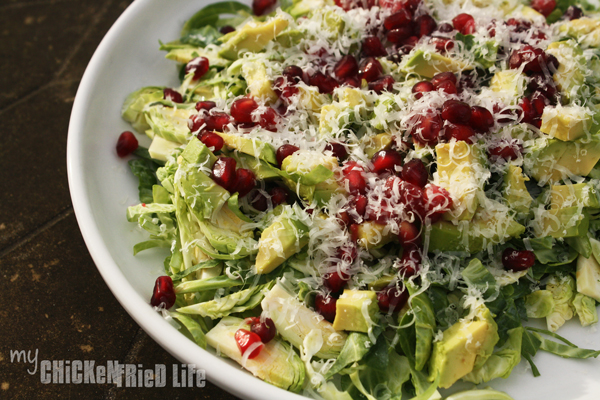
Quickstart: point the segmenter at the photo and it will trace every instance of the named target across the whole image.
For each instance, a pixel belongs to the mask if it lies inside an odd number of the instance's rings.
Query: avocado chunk
[[[587,108],[575,105],[567,106],[558,106],[554,107],[545,107],[542,116],[542,123],[540,128],[541,132],[547,134],[551,137],[564,141],[569,141],[577,139],[585,135],[587,130],[591,127],[592,117],[592,112]]]
[[[230,36],[223,37],[227,40],[223,43],[219,56],[227,59],[234,60],[238,58],[238,54],[242,51],[257,52],[261,51],[273,39],[288,26],[289,22],[281,17],[276,17],[265,22],[261,22],[251,21],[236,31]]]
[[[376,292],[372,291],[356,290],[348,290],[346,289],[336,302],[336,315],[333,324],[333,328],[337,330],[341,330],[362,332],[367,333],[377,323],[379,314],[379,309]]]
[[[574,207],[567,207],[559,209],[552,209],[542,212],[536,216],[533,225],[536,237],[542,237],[551,236],[555,238],[564,238],[581,236],[586,235],[589,227],[589,215],[584,209],[582,213],[580,208],[576,206]]]
[[[207,343],[219,352],[237,362],[254,375],[267,382],[281,388],[295,392],[299,392],[304,384],[306,373],[304,364],[292,348],[282,340],[275,338],[266,343],[255,358],[244,360],[236,341],[235,334],[238,329],[250,330],[250,326],[242,319],[233,317],[225,317],[213,328],[206,335]]]
[[[578,97],[579,91],[584,82],[585,78],[584,72],[587,68],[586,61],[581,48],[573,39],[568,41],[556,42],[550,44],[546,50],[546,52],[555,56],[559,63],[557,70],[554,74],[553,79],[562,93],[567,99],[572,100]]]
[[[559,31],[577,39],[579,43],[587,47],[600,47],[600,18],[596,17],[587,17],[564,22],[559,26]]]
[[[302,248],[308,244],[308,228],[300,222],[288,217],[281,215],[275,219],[273,223],[262,232],[258,245],[258,252],[255,265],[257,274],[265,274],[272,271],[293,255],[299,252]]]
[[[305,151],[294,153],[283,160],[281,169],[288,176],[283,179],[288,188],[298,194],[300,197],[309,202],[315,199],[318,204],[324,205],[335,193],[342,193],[344,190],[337,181],[334,176],[334,171],[338,168],[338,161],[336,157],[324,155],[323,153],[315,151]]]
[[[472,70],[473,66],[461,60],[444,56],[438,53],[426,51],[419,49],[410,54],[410,57],[400,65],[400,70],[406,74],[415,73],[426,78],[431,78],[436,74],[442,72],[450,72],[457,73],[466,70]]]
[[[481,161],[480,152],[476,146],[467,144],[465,141],[453,141],[436,145],[437,170],[434,174],[434,183],[439,186],[445,188],[451,195],[454,202],[453,209],[444,216],[449,219],[466,220],[471,220],[475,213],[479,204],[478,194],[482,191],[483,183],[489,173],[484,167]]]
[[[389,226],[370,221],[366,221],[358,224],[358,245],[366,249],[377,249],[395,240],[398,237],[390,230]]]
[[[514,165],[510,164],[504,177],[503,197],[509,205],[509,206],[520,214],[524,214],[528,213],[531,204],[533,200],[524,183],[530,179],[524,175],[521,168]]]
[[[364,136],[361,140],[366,155],[371,159],[378,151],[390,149],[394,140],[392,135],[388,133],[381,133],[373,136]]]
[[[600,302],[600,265],[594,256],[587,258],[579,254],[577,261],[576,280],[577,288],[577,292],[590,297]]]
[[[180,143],[176,143],[171,141],[166,140],[159,136],[154,136],[151,144],[148,149],[150,156],[154,159],[166,162],[168,158],[172,153],[175,149],[181,147]]]
[[[275,102],[278,98],[272,87],[272,82],[268,77],[266,68],[263,62],[256,60],[258,61],[245,61],[241,69],[242,75],[246,81],[249,93],[254,97],[267,100],[269,102]]]
[[[505,70],[496,72],[490,82],[490,89],[499,95],[506,104],[516,104],[517,98],[523,94],[527,83],[526,76],[517,70],[510,69],[512,70]]]
[[[172,49],[166,54],[165,58],[184,64],[186,64],[196,57],[204,57],[208,59],[210,66],[226,67],[232,62],[218,56],[216,52],[201,48],[186,45],[182,45],[182,47]]]
[[[480,354],[482,345],[492,328],[488,321],[483,320],[469,322],[463,321],[457,322],[444,332],[442,340],[434,343],[429,369],[430,373],[430,380],[433,381],[438,375],[440,376],[439,387],[444,388],[448,388],[458,380],[473,370],[477,356]]]
[[[592,208],[600,208],[600,192],[599,187],[594,185],[590,182],[585,183],[558,185],[551,186],[551,209],[560,209],[575,206],[580,206]]]
[[[238,163],[239,167],[244,168],[250,169],[255,175],[257,179],[262,180],[267,180],[280,178],[280,174],[277,168],[260,159],[257,160],[256,158],[247,154],[241,153],[234,154],[233,156]]]
[[[272,145],[253,138],[237,135],[218,132],[214,132],[223,138],[224,142],[227,147],[235,149],[242,153],[244,153],[272,164],[277,164],[276,156],[276,152]]]

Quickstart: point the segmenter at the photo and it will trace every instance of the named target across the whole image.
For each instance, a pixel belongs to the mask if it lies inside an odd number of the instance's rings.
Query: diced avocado
[[[187,163],[199,166],[203,166],[210,169],[216,160],[216,158],[212,152],[196,137],[192,137],[192,138],[181,154],[181,155],[187,162]]]
[[[268,102],[272,102],[276,101],[278,97],[272,87],[272,82],[267,75],[267,70],[263,62],[259,61],[247,61],[243,63],[241,71],[244,78],[246,80],[249,93],[254,97],[267,100]]]
[[[398,237],[390,230],[389,226],[371,221],[366,221],[358,224],[358,238],[357,243],[362,247],[366,249],[377,249],[395,240]]]
[[[568,170],[571,174],[579,176],[588,176],[594,167],[600,160],[600,139],[596,137],[590,140],[581,139],[569,143],[565,152],[557,163],[556,167],[551,176],[551,181],[557,181],[565,177],[564,170]]]
[[[336,358],[340,353],[346,341],[347,337],[346,333],[334,329],[332,324],[324,319],[318,314],[305,306],[295,296],[291,294],[278,282],[265,296],[261,304],[262,309],[273,321],[279,334],[297,348],[299,348],[304,345],[304,339],[313,331],[318,332],[322,337],[322,346],[315,355],[323,359]]]
[[[377,323],[379,314],[379,309],[376,292],[372,291],[356,290],[345,290],[336,303],[336,315],[333,324],[333,328],[337,330],[355,331],[367,333]]]
[[[486,175],[484,166],[482,164],[478,148],[463,141],[452,141],[448,143],[443,143],[436,145],[437,166],[437,170],[434,174],[434,183],[439,186],[447,190],[452,196],[454,204],[453,209],[444,216],[451,219],[466,220],[471,220],[475,213],[479,204],[478,193],[483,189],[482,179]]]
[[[347,104],[349,108],[353,108],[363,103],[367,102],[367,99],[363,91],[360,90],[360,89],[347,86],[344,86],[337,92],[339,96],[339,101]]]
[[[521,168],[514,165],[510,164],[504,178],[503,196],[511,208],[512,208],[521,214],[527,213],[533,200],[526,187],[525,182],[530,180],[522,172]]]
[[[297,29],[288,29],[278,35],[274,40],[281,45],[287,48],[290,48],[298,45],[305,36],[304,32]]]
[[[238,151],[263,160],[272,164],[277,165],[276,152],[272,145],[252,138],[238,135],[219,132],[215,132],[223,138],[225,145]]]
[[[297,106],[299,110],[300,109],[308,110],[314,113],[320,113],[321,107],[329,102],[327,95],[319,93],[317,86],[308,86],[301,83],[297,85],[299,92],[299,98]]]
[[[286,19],[280,17],[276,17],[264,22],[259,22],[253,21],[248,23],[236,31],[230,36],[223,39],[227,40],[223,44],[219,56],[227,59],[234,60],[238,58],[238,53],[242,51],[259,52],[272,40],[290,24]]]
[[[258,160],[254,157],[240,152],[233,156],[236,160],[241,168],[246,168],[251,170],[255,175],[257,179],[262,180],[276,179],[280,177],[280,175],[277,171],[276,167],[274,167],[262,160]]]
[[[562,93],[571,100],[577,97],[579,90],[585,79],[586,61],[581,48],[573,39],[568,41],[556,42],[551,43],[546,50],[546,52],[556,57],[559,63],[557,70],[553,75],[553,79]]]
[[[290,257],[300,251],[304,246],[308,244],[308,228],[301,223],[285,216],[281,216],[276,218],[274,222],[262,232],[258,245],[258,253],[255,265],[257,274],[265,274],[272,271]]]
[[[472,70],[473,66],[461,60],[444,56],[438,53],[425,51],[420,49],[412,53],[408,59],[401,64],[400,69],[403,72],[407,74],[414,73],[427,78],[431,78],[436,74],[442,72],[451,72],[456,73],[467,70]]]
[[[506,104],[515,104],[517,100],[516,99],[522,95],[525,89],[527,81],[526,76],[517,70],[513,69],[496,72],[490,82],[490,89],[498,94]]]
[[[148,149],[150,156],[154,159],[166,162],[168,158],[175,148],[179,148],[182,144],[170,141],[169,141],[159,136],[154,136],[151,144]]]
[[[320,9],[326,6],[331,6],[335,3],[331,0],[295,0],[293,5],[287,12],[295,18],[311,13],[312,11]]]
[[[157,105],[147,108],[144,113],[147,121],[155,135],[170,141],[182,144],[187,143],[188,139],[191,135],[190,130],[188,126],[188,122],[191,116],[196,113],[195,109],[191,109],[168,107]]]
[[[448,388],[458,380],[473,370],[475,361],[488,334],[492,329],[491,325],[485,320],[480,320],[471,322],[459,321],[443,332],[443,339],[434,343],[429,369],[430,373],[430,380],[433,381],[438,375],[440,376],[439,387],[444,388]]]
[[[520,11],[521,16],[528,20],[532,22],[539,22],[544,23],[546,22],[546,18],[540,13],[532,8],[527,6],[523,6]]]
[[[551,314],[554,309],[555,304],[554,299],[551,292],[547,290],[538,290],[530,294],[525,297],[525,305],[526,313],[528,318],[544,318]]]
[[[145,87],[129,94],[123,104],[121,112],[122,117],[125,121],[129,122],[136,131],[140,133],[143,133],[151,127],[146,120],[146,117],[143,111],[147,105],[159,101],[163,99],[163,87]]]
[[[589,216],[585,210],[582,213],[580,208],[576,206],[574,207],[567,207],[559,209],[551,209],[543,212],[536,216],[534,227],[534,232],[537,237],[542,237],[551,236],[555,238],[564,238],[581,236],[586,234],[589,227]]]
[[[390,149],[394,139],[392,135],[388,133],[382,133],[372,136],[365,136],[360,140],[363,144],[364,151],[368,158],[372,158],[375,153],[381,150],[385,150]]]
[[[581,255],[578,256],[577,263],[576,281],[577,283],[577,292],[581,293],[594,299],[600,302],[600,265],[594,256],[587,258]]]
[[[600,208],[600,192],[597,187],[596,187],[589,182],[585,183],[560,185],[555,185],[551,187],[551,209],[560,209],[575,206],[580,206],[592,208]]]
[[[591,110],[577,105],[565,106],[559,106],[552,107],[545,107],[542,116],[542,123],[540,128],[541,132],[547,134],[551,137],[564,141],[569,141],[577,139],[585,135],[587,129],[591,126],[592,114]]]
[[[289,179],[284,179],[284,183],[293,191],[297,193],[300,197],[307,201],[317,200],[318,204],[323,204],[327,202],[333,194],[342,192],[343,189],[334,177],[334,170],[338,168],[338,161],[336,157],[326,155],[320,152],[314,151],[303,151],[294,153],[283,160],[281,170],[288,174]]]
[[[226,67],[232,62],[218,56],[216,52],[210,51],[200,48],[191,46],[189,47],[184,47],[171,49],[166,55],[165,58],[170,59],[183,64],[186,64],[196,57],[206,57],[209,61],[209,65],[212,66]]]
[[[600,46],[600,18],[596,17],[586,17],[563,22],[559,27],[560,32],[565,33],[577,39],[582,44],[589,47],[596,47]]]
[[[235,334],[238,329],[250,330],[250,326],[242,319],[233,317],[225,317],[212,329],[206,335],[207,343],[221,353],[237,362],[253,374],[261,379],[278,387],[298,393],[304,385],[306,373],[305,366],[294,350],[282,340],[275,338],[266,344],[255,358],[244,360],[236,341]]]

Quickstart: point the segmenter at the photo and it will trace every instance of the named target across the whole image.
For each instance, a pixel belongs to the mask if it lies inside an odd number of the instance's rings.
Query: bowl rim
[[[83,168],[78,168],[85,163],[84,134],[86,115],[89,109],[95,83],[98,82],[112,48],[121,35],[124,29],[140,12],[161,2],[149,0],[134,0],[119,17],[106,34],[95,51],[85,71],[78,87],[72,110],[68,128],[67,145],[67,171],[70,195],[72,200],[75,215],[86,246],[97,268],[108,287],[124,309],[148,335],[172,355],[183,363],[195,365],[199,369],[203,369],[208,380],[230,393],[243,399],[260,400],[268,399],[279,400],[283,399],[298,400],[307,398],[267,383],[216,355],[200,347],[173,327],[140,296],[129,282],[111,255],[93,216],[87,188],[91,181],[87,180]]]

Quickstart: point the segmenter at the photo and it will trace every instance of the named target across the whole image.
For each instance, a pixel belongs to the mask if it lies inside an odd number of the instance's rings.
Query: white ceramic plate
[[[156,85],[178,86],[177,71],[174,62],[164,59],[164,54],[158,50],[159,40],[168,41],[176,39],[184,22],[203,6],[214,1],[199,0],[137,0],[127,9],[110,30],[96,51],[82,79],[75,101],[69,128],[67,156],[70,190],[78,222],[88,248],[103,278],[121,304],[143,329],[168,351],[184,363],[195,364],[206,371],[207,377],[215,384],[244,399],[293,400],[301,397],[267,384],[242,371],[240,367],[198,347],[165,321],[148,304],[155,279],[163,272],[162,264],[165,254],[157,250],[146,251],[135,257],[131,254],[133,245],[145,239],[145,235],[124,219],[127,206],[138,203],[137,181],[129,171],[126,161],[118,158],[115,151],[116,138],[122,131],[132,129],[120,117],[121,105],[127,94],[143,86]],[[534,378],[523,363],[515,369],[509,379],[492,381],[491,386],[507,392],[517,400],[533,399],[556,400],[600,400],[600,360],[565,360],[542,352],[534,358],[543,377]],[[559,332],[582,347],[600,349],[600,333],[592,328],[581,328],[576,321],[572,321]]]

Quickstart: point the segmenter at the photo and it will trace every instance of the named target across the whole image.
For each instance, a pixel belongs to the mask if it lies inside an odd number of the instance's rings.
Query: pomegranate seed
[[[205,57],[196,57],[188,62],[185,68],[185,74],[193,73],[193,79],[198,80],[208,72],[209,68],[209,60]]]
[[[387,52],[385,48],[378,37],[374,36],[369,36],[363,40],[362,47],[363,54],[366,56],[377,57],[382,57],[387,55]]]
[[[434,87],[432,83],[428,81],[422,81],[415,84],[412,89],[412,93],[414,93],[416,99],[420,99],[423,95],[423,93],[428,92],[434,91]]]
[[[381,290],[377,293],[378,303],[380,310],[385,313],[389,312],[400,311],[404,306],[408,300],[409,296],[408,292],[404,287],[401,291],[396,285],[394,285]]]
[[[352,223],[352,219],[347,211],[340,211],[337,216],[338,222],[342,227],[342,228],[347,226],[351,224]]]
[[[470,125],[475,131],[479,133],[487,133],[494,125],[494,119],[492,113],[484,107],[476,106],[471,107]]]
[[[248,169],[241,168],[236,170],[235,177],[235,183],[232,188],[231,192],[233,193],[237,192],[240,199],[245,196],[253,189],[256,184],[256,179],[254,173]]]
[[[252,3],[252,7],[253,13],[257,16],[261,16],[266,14],[270,12],[275,5],[277,1],[278,0],[253,0]]]
[[[350,225],[349,228],[351,239],[355,244],[358,240],[359,230],[359,225],[355,223]]]
[[[247,358],[250,359],[256,358],[260,353],[264,346],[259,335],[253,332],[249,331],[245,329],[238,329],[235,333],[234,337],[238,347],[243,357],[252,345],[253,349]]]
[[[333,77],[327,76],[321,72],[317,71],[309,77],[309,84],[317,87],[320,93],[327,94],[331,94],[333,91],[339,84]]]
[[[358,63],[352,55],[348,54],[340,59],[333,68],[333,72],[335,76],[339,79],[343,79],[352,77],[358,74]]]
[[[453,203],[451,196],[447,190],[436,185],[427,184],[424,189],[423,198],[426,216],[428,218],[433,222],[437,221],[447,211],[451,210]]]
[[[277,149],[276,156],[277,162],[280,168],[281,168],[284,159],[298,151],[299,149],[298,147],[290,144],[284,144]]]
[[[408,24],[394,29],[389,31],[386,36],[387,40],[394,44],[399,45],[403,44],[407,39],[413,36],[413,29],[412,25]]]
[[[351,77],[345,79],[342,84],[356,88],[360,88],[361,86],[361,84],[357,77]]]
[[[435,31],[437,24],[433,18],[429,14],[425,14],[418,17],[415,22],[416,28],[416,35],[419,37],[431,35]]]
[[[525,63],[524,72],[535,73],[539,73],[543,70],[542,66],[546,63],[547,59],[546,55],[542,49],[534,47],[530,45],[526,45],[518,49],[513,50],[509,59],[509,68],[514,69],[521,67]]]
[[[359,73],[360,77],[368,82],[371,82],[379,78],[383,72],[383,68],[378,60],[372,57],[368,57],[363,59],[359,67]]]
[[[288,192],[284,189],[280,187],[275,187],[268,193],[271,197],[271,201],[274,207],[288,202]]]
[[[408,9],[404,8],[397,12],[387,17],[384,21],[384,26],[388,31],[411,23],[413,18],[412,13]]]
[[[434,145],[438,143],[443,123],[441,117],[437,114],[427,114],[425,115],[418,115],[413,120],[412,126],[409,127],[409,133],[415,141],[423,145]]]
[[[219,157],[215,162],[212,168],[211,177],[215,182],[224,188],[231,192],[236,182],[236,162],[234,158],[228,157]]]
[[[455,86],[457,83],[457,77],[451,72],[442,72],[436,74],[432,77],[431,82],[436,90],[438,87],[442,82],[448,81],[454,84]]]
[[[367,209],[368,201],[367,197],[363,195],[356,195],[349,203],[352,208],[356,213],[359,217],[364,218]]]
[[[547,17],[553,12],[556,7],[556,0],[532,0],[531,3],[531,7],[546,17]]]
[[[197,102],[195,107],[197,111],[206,110],[208,111],[215,107],[216,107],[216,103],[213,101],[201,101]]]
[[[218,131],[222,132],[229,123],[231,123],[231,119],[230,116],[223,112],[216,112],[218,113],[211,114],[206,117],[206,129],[212,131]]]
[[[219,31],[221,33],[224,35],[235,31],[235,29],[233,26],[227,25],[222,27],[221,27]]]
[[[535,255],[532,251],[524,250],[520,251],[512,248],[507,248],[503,251],[502,258],[502,263],[505,268],[512,271],[523,271],[531,267],[535,264]]]
[[[519,33],[527,31],[531,28],[531,22],[526,20],[511,18],[506,21],[506,25],[510,27],[512,27],[515,32]]]
[[[533,124],[537,116],[529,98],[523,98],[519,101],[519,105],[521,109],[520,113],[522,117],[521,121],[525,123]]]
[[[317,294],[315,300],[315,308],[316,312],[322,315],[327,321],[332,322],[334,321],[336,313],[336,305],[337,299],[327,294],[328,295]]]
[[[495,159],[500,158],[507,160],[513,160],[517,159],[522,152],[522,148],[517,142],[513,141],[509,141],[503,140],[494,145],[493,145],[488,148],[488,152],[491,159]]]
[[[331,142],[326,144],[325,149],[326,151],[330,151],[332,152],[334,157],[338,158],[338,160],[342,161],[346,159],[348,155],[348,153],[344,144],[337,142]]]
[[[416,274],[419,270],[421,262],[421,254],[418,248],[414,245],[409,244],[404,247],[402,256],[400,260],[399,275],[403,278],[407,278]]]
[[[303,71],[299,66],[293,65],[289,65],[284,68],[282,75],[286,77],[287,78],[289,82],[293,82],[298,83],[303,80],[302,79],[303,75]]]
[[[550,104],[550,102],[543,93],[538,92],[536,92],[532,94],[531,99],[531,104],[536,115],[536,117],[541,118],[541,117],[546,106]]]
[[[260,115],[259,120],[259,124],[262,128],[272,132],[277,132],[277,123],[279,119],[279,116],[273,108],[269,107]]]
[[[213,132],[205,132],[200,134],[198,138],[203,143],[213,152],[221,150],[224,144],[223,138],[219,135]]]
[[[570,20],[580,19],[583,15],[583,12],[581,8],[572,5],[567,8],[567,9],[563,16],[565,19]]]
[[[261,341],[265,344],[271,341],[276,335],[277,331],[273,320],[269,318],[265,318],[261,322],[261,319],[256,317],[251,319],[251,331],[259,336]]]
[[[349,193],[354,194],[365,194],[367,185],[366,180],[361,172],[357,170],[352,170],[345,174],[344,179],[348,184]]]
[[[176,298],[172,279],[168,276],[159,276],[156,280],[153,292],[151,299],[150,304],[155,307],[159,307],[163,305],[165,309],[169,309],[175,304]]]
[[[286,79],[285,77],[281,76],[275,79],[273,86],[275,93],[283,100],[289,103],[289,99],[293,96],[299,94],[299,89],[295,86],[290,83],[290,79]]]
[[[541,92],[546,98],[551,99],[555,99],[557,90],[556,86],[552,78],[548,78],[543,74],[533,74],[528,84],[528,89],[532,92]]]
[[[374,81],[373,81],[368,84],[369,89],[375,91],[378,95],[385,91],[390,92],[393,90],[393,85],[395,81],[393,77],[389,75],[386,75]]]
[[[445,38],[436,37],[432,37],[429,42],[435,45],[437,51],[443,54],[450,50],[454,48],[454,43],[451,39]]]
[[[402,221],[400,225],[399,237],[400,243],[404,246],[408,244],[420,244],[421,239],[420,235],[420,231],[416,224],[406,221]]]
[[[437,31],[441,33],[449,33],[453,31],[454,29],[453,25],[448,23],[442,23],[437,27]]]
[[[447,94],[456,94],[457,92],[457,88],[455,84],[450,81],[443,81],[436,85],[435,84],[436,90],[443,90],[441,91]]]
[[[423,207],[423,201],[424,197],[422,188],[409,182],[402,181],[400,187],[400,202],[405,205],[405,213],[413,213],[417,216],[421,217],[425,214],[425,210]]]
[[[121,133],[117,141],[116,148],[117,155],[122,158],[134,152],[138,147],[138,141],[132,132],[126,131]]]
[[[458,141],[464,141],[470,144],[474,143],[473,142],[473,136],[475,135],[475,131],[471,127],[467,125],[454,124],[450,124],[445,127],[445,136],[449,141],[452,137]]]
[[[452,21],[454,28],[464,35],[468,35],[474,33],[476,29],[475,21],[473,17],[469,14],[465,13],[462,13],[454,17]]]
[[[455,124],[464,124],[468,123],[471,117],[471,107],[467,103],[457,100],[448,100],[444,102],[442,108],[441,117],[445,120]]]
[[[268,201],[266,196],[262,193],[258,191],[256,191],[252,198],[251,204],[256,210],[264,212],[268,209]]]
[[[427,184],[428,178],[428,173],[426,168],[423,162],[419,159],[415,158],[416,159],[412,159],[405,164],[402,169],[401,177],[404,181],[409,182],[413,184],[422,188]]]
[[[252,97],[247,97],[236,100],[232,103],[230,112],[235,121],[239,123],[253,123],[252,112],[258,108],[258,104]]]
[[[163,98],[166,100],[171,101],[175,103],[183,103],[183,98],[181,94],[173,89],[169,88],[165,88],[164,90],[163,88]]]
[[[401,154],[394,150],[381,150],[374,154],[371,160],[373,166],[371,169],[374,173],[381,174],[387,172],[395,173],[401,166],[403,158]]]

